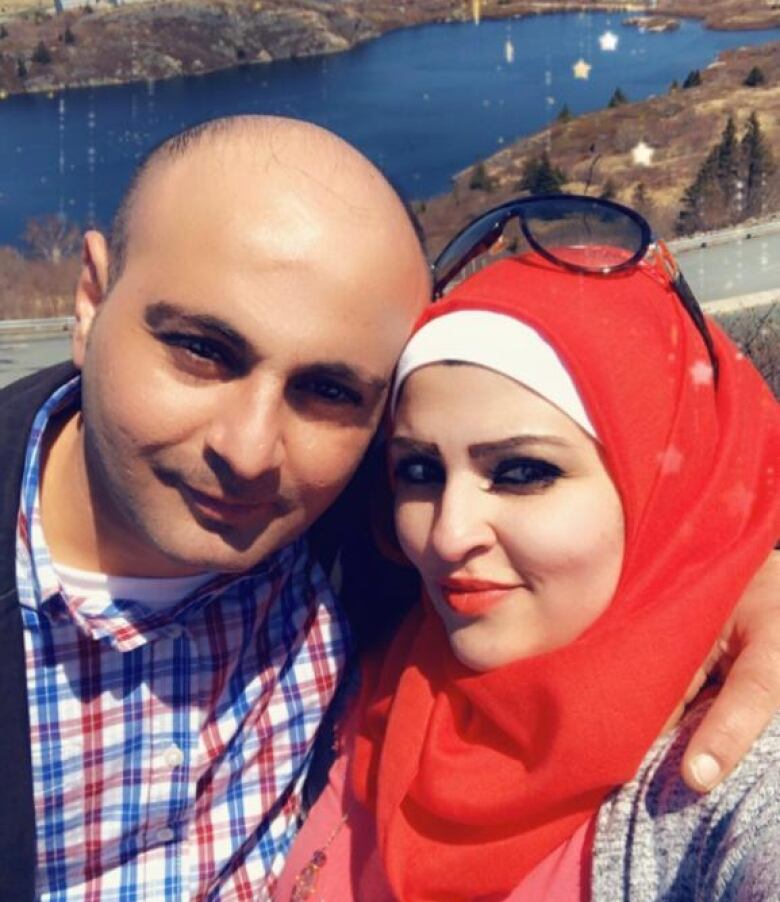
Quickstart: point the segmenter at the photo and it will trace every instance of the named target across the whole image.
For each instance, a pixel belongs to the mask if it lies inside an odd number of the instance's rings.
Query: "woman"
[[[422,575],[427,595],[365,678],[358,712],[345,734],[346,750],[330,796],[317,804],[290,861],[277,898],[441,900],[502,899],[727,899],[747,884],[754,900],[776,898],[780,867],[771,851],[780,840],[780,724],[712,797],[694,798],[680,783],[676,764],[683,737],[702,712],[698,704],[671,733],[658,740],[723,627],[742,589],[771,548],[779,527],[776,476],[780,431],[776,404],[752,367],[718,331],[706,326],[663,248],[652,247],[639,217],[615,205],[548,199],[516,205],[460,237],[442,268],[447,279],[495,238],[514,216],[534,251],[486,267],[425,313],[399,364],[393,398],[390,467],[396,495],[396,527],[403,550]]]

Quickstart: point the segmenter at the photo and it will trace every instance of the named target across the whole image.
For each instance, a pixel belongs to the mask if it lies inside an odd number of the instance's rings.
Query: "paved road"
[[[704,302],[780,289],[780,223],[774,222],[759,227],[730,230],[706,241],[706,246],[701,247],[702,239],[697,239],[673,245],[677,259],[697,297]]]
[[[68,337],[60,335],[49,338],[36,338],[28,340],[6,340],[0,334],[0,387],[31,372],[68,358],[69,354],[69,346]]]
[[[681,266],[697,297],[705,303],[724,299],[777,291],[780,298],[780,222],[771,222],[757,226],[737,228],[703,238],[687,239],[672,245]],[[0,387],[21,376],[69,356],[68,337],[61,334],[49,337],[21,338],[4,336],[0,329]],[[765,295],[757,301],[763,305],[775,298]]]

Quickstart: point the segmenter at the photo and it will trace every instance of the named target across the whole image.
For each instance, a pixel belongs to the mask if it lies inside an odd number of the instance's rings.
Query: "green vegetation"
[[[700,70],[694,69],[687,75],[682,85],[682,89],[688,89],[702,85]]]
[[[51,63],[52,59],[51,55],[43,40],[40,40],[32,54],[31,59],[33,62],[44,65]]]
[[[743,207],[745,218],[763,215],[768,209],[772,198],[768,183],[777,170],[771,150],[762,132],[755,110],[748,119],[740,147],[741,164],[745,180],[744,184]]]
[[[494,181],[488,174],[484,161],[480,161],[475,164],[472,170],[469,182],[469,188],[472,190],[477,190],[489,192],[495,188]]]
[[[563,186],[567,180],[565,173],[559,168],[552,165],[546,149],[540,156],[527,159],[524,165],[521,178],[517,186],[517,190],[535,194],[561,193]]]
[[[557,115],[556,122],[564,124],[572,120],[573,116],[567,104],[564,104]]]
[[[681,207],[675,227],[676,233],[680,235],[711,229],[722,228],[765,213],[774,200],[771,179],[777,170],[771,150],[763,134],[757,114],[753,112],[748,118],[741,142],[737,138],[736,127],[733,118],[729,117],[718,144],[711,149],[701,166],[694,180],[686,189],[681,200]]]
[[[635,187],[632,193],[630,204],[634,209],[647,219],[651,219],[654,212],[653,204],[647,193],[645,183],[640,181]]]
[[[750,87],[755,87],[763,85],[766,83],[766,78],[762,70],[757,66],[753,66],[743,82],[744,85]]]
[[[614,199],[616,197],[617,191],[614,181],[610,178],[608,178],[601,191],[598,196],[603,199],[608,200]]]
[[[619,86],[614,91],[608,103],[608,108],[612,108],[626,104],[630,101]]]

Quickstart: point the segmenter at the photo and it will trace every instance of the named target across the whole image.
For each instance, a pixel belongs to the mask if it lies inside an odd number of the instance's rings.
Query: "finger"
[[[756,636],[735,661],[719,694],[691,739],[683,759],[682,770],[683,779],[690,788],[698,792],[708,791],[721,782],[746,754],[780,706],[780,635],[774,630],[760,638]]]

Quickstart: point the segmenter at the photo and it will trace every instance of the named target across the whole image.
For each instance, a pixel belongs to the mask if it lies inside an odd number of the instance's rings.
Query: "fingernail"
[[[718,761],[711,754],[699,754],[691,761],[691,769],[694,777],[698,784],[705,788],[710,788],[717,780],[721,771],[721,767]]]

